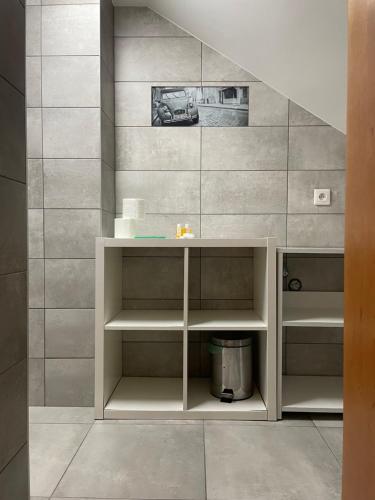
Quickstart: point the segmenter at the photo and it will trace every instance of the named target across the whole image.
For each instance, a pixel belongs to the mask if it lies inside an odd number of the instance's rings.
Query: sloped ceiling
[[[134,0],[114,0],[114,5],[130,5],[147,6],[224,55],[273,88],[344,133],[346,129],[346,39],[347,11],[346,0]]]

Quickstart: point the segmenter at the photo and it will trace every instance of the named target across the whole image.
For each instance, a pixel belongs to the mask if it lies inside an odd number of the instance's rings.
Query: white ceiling
[[[336,128],[345,132],[346,128],[346,45],[347,11],[346,0],[147,0],[114,0],[114,6],[126,5],[147,6],[227,57],[278,91]]]

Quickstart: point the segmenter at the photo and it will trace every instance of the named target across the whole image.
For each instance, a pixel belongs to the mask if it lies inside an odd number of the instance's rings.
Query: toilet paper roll
[[[140,199],[124,198],[123,201],[123,216],[124,218],[135,219],[144,219],[144,199]]]
[[[135,236],[136,232],[136,222],[134,219],[126,218],[128,219],[120,218],[115,218],[115,225],[114,230],[115,238],[132,238]]]

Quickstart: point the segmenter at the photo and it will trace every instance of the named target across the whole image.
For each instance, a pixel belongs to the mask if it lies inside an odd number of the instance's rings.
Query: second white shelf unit
[[[219,239],[169,240],[97,238],[96,251],[96,307],[95,406],[97,419],[134,419],[141,418],[164,419],[214,419],[273,420],[277,419],[276,326],[276,251],[275,238],[240,239],[235,240]],[[188,373],[189,333],[196,331],[250,331],[257,332],[258,360],[258,382],[253,396],[249,399],[226,404],[209,394],[209,378],[189,378]],[[193,248],[224,248],[251,248],[253,252],[253,280],[254,310],[195,310],[189,308],[189,256]],[[122,310],[122,269],[123,249],[131,248],[182,248],[184,269],[182,310]],[[183,374],[181,378],[135,377],[124,377],[122,362],[122,331],[145,331],[147,330],[181,331],[183,347]]]
[[[282,418],[282,412],[343,413],[343,393],[342,376],[319,376],[283,375],[283,327],[297,327],[312,328],[316,327],[335,328],[344,326],[343,292],[307,291],[283,291],[284,255],[289,254],[300,254],[320,256],[337,255],[343,255],[343,249],[333,248],[278,248],[278,272],[277,285],[278,293],[277,297],[278,311],[278,418]]]

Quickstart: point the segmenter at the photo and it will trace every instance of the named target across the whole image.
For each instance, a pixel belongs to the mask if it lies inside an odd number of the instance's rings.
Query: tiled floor
[[[185,421],[130,421],[94,422],[92,408],[30,408],[31,500],[65,499],[84,500],[110,499],[123,500],[201,500],[339,500],[342,450],[342,420],[335,416],[292,416],[277,423],[259,422]]]

